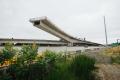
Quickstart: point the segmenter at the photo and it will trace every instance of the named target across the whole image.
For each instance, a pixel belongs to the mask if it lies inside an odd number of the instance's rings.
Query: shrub
[[[57,58],[57,54],[56,53],[52,51],[46,50],[43,55],[44,55],[44,57],[47,61],[48,62],[55,62],[56,58]]]
[[[11,76],[8,74],[3,74],[5,75],[0,75],[0,80],[13,80]]]
[[[25,44],[22,48],[20,53],[17,58],[17,62],[14,64],[10,65],[8,69],[8,73],[11,74],[11,76],[14,78],[12,75],[15,75],[15,77],[17,80],[44,80],[55,68],[55,64],[58,59],[59,59],[57,55],[58,55],[57,53],[50,51],[46,50],[48,51],[45,51],[42,58],[40,57],[36,58],[38,59],[36,61],[35,58],[37,55],[37,48],[34,49],[33,50],[31,45],[26,46]]]
[[[30,66],[36,65],[34,63],[34,62],[36,55],[37,57],[37,53],[38,47],[34,44],[32,45],[24,45],[17,55],[16,58],[17,58],[16,61],[17,59],[16,63],[10,65],[8,69],[9,70],[7,70],[11,77],[12,75],[12,78],[16,78],[18,80],[32,80],[28,78],[31,78],[31,75],[34,75],[30,73],[33,73],[33,69],[35,69]]]
[[[84,55],[77,55],[79,56],[75,56],[72,61],[70,65],[70,68],[72,72],[76,75],[77,78],[78,76],[78,79],[83,80],[90,80],[90,77],[92,73],[91,74],[92,70],[96,69],[95,68],[94,66],[95,62],[95,59],[90,58]]]
[[[91,73],[94,68],[95,60],[84,55],[78,55],[69,59],[64,59],[65,57],[61,53],[57,53],[52,51],[46,50],[41,56],[37,57],[38,54],[37,53],[38,47],[34,44],[32,45],[24,45],[21,50],[18,50],[18,54],[15,56],[12,54],[15,54],[13,47],[9,45],[9,46],[5,47],[5,52],[4,54],[3,51],[0,55],[2,56],[6,55],[6,53],[10,53],[11,55],[7,55],[4,59],[9,59],[13,58],[13,56],[16,57],[16,62],[14,64],[10,64],[7,70],[6,69],[7,73],[6,74],[2,74],[2,77],[0,74],[0,80],[90,80]],[[2,57],[1,60],[2,62]]]
[[[4,60],[4,55],[2,51],[0,51],[0,64],[3,64],[5,59]]]
[[[116,56],[112,57],[114,56],[111,57],[111,62],[114,63],[120,64],[120,55]]]
[[[25,59],[22,59],[28,63],[26,64],[31,64],[33,60],[34,60],[37,55],[38,50],[38,46],[34,44],[32,45],[23,45],[23,47],[22,47],[20,55],[22,56],[20,57]]]
[[[63,62],[56,63],[53,69],[48,75],[49,76],[46,76],[45,80],[76,80],[74,75],[70,72],[68,68],[69,66],[68,62],[67,64],[66,61],[65,61]]]
[[[11,43],[6,43],[4,48],[1,50],[0,55],[0,63],[3,64],[5,60],[6,61],[10,61],[16,53],[16,51],[17,50],[13,49],[13,44]]]
[[[4,48],[1,50],[0,55],[0,62],[1,66],[8,66],[9,68],[9,65],[13,64],[12,63],[12,59],[16,53],[16,51],[13,47],[13,44],[11,43],[6,43]],[[0,80],[12,80],[12,78],[9,73],[7,73],[5,69],[0,69],[0,71],[2,71],[1,75],[3,76],[0,76]],[[7,64],[6,65],[6,63],[7,63]],[[5,65],[3,65],[3,64],[4,64]]]

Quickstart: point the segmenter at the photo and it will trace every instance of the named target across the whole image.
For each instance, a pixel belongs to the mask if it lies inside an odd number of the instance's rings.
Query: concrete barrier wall
[[[49,50],[59,52],[64,52],[77,51],[81,51],[79,50],[83,51],[87,50],[91,50],[103,48],[105,47],[101,47],[97,46],[99,47],[95,46],[85,47],[79,47],[81,46],[77,47],[69,47],[65,46],[53,47],[42,47],[42,46],[38,48],[38,52],[42,52],[46,50]],[[20,45],[19,47],[17,46],[14,48],[21,49]],[[3,47],[0,47],[1,50]]]

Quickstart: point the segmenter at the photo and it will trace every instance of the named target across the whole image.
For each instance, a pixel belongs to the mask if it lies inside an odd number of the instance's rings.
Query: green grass
[[[85,55],[78,55],[76,56],[72,59],[72,61],[70,65],[70,70],[74,73],[76,77],[78,77],[79,80],[92,80],[90,79],[91,77],[89,76],[92,76],[92,72],[95,68],[94,64],[95,66],[95,59],[90,58]]]

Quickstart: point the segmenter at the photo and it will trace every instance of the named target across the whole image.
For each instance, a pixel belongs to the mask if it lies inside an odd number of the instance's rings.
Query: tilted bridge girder
[[[91,45],[102,45],[97,43],[96,43],[84,40],[81,40],[69,35],[60,29],[54,24],[46,17],[41,17],[37,18],[34,18],[30,19],[30,22],[33,23],[34,26],[47,32],[55,36],[60,38],[62,40],[68,43],[72,46],[72,45],[76,44],[80,45],[78,44]]]

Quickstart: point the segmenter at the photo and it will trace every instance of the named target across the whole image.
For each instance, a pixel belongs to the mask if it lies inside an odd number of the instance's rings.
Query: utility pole
[[[105,33],[106,43],[106,47],[108,45],[108,41],[107,34],[106,24],[105,15],[104,17],[104,23]]]

